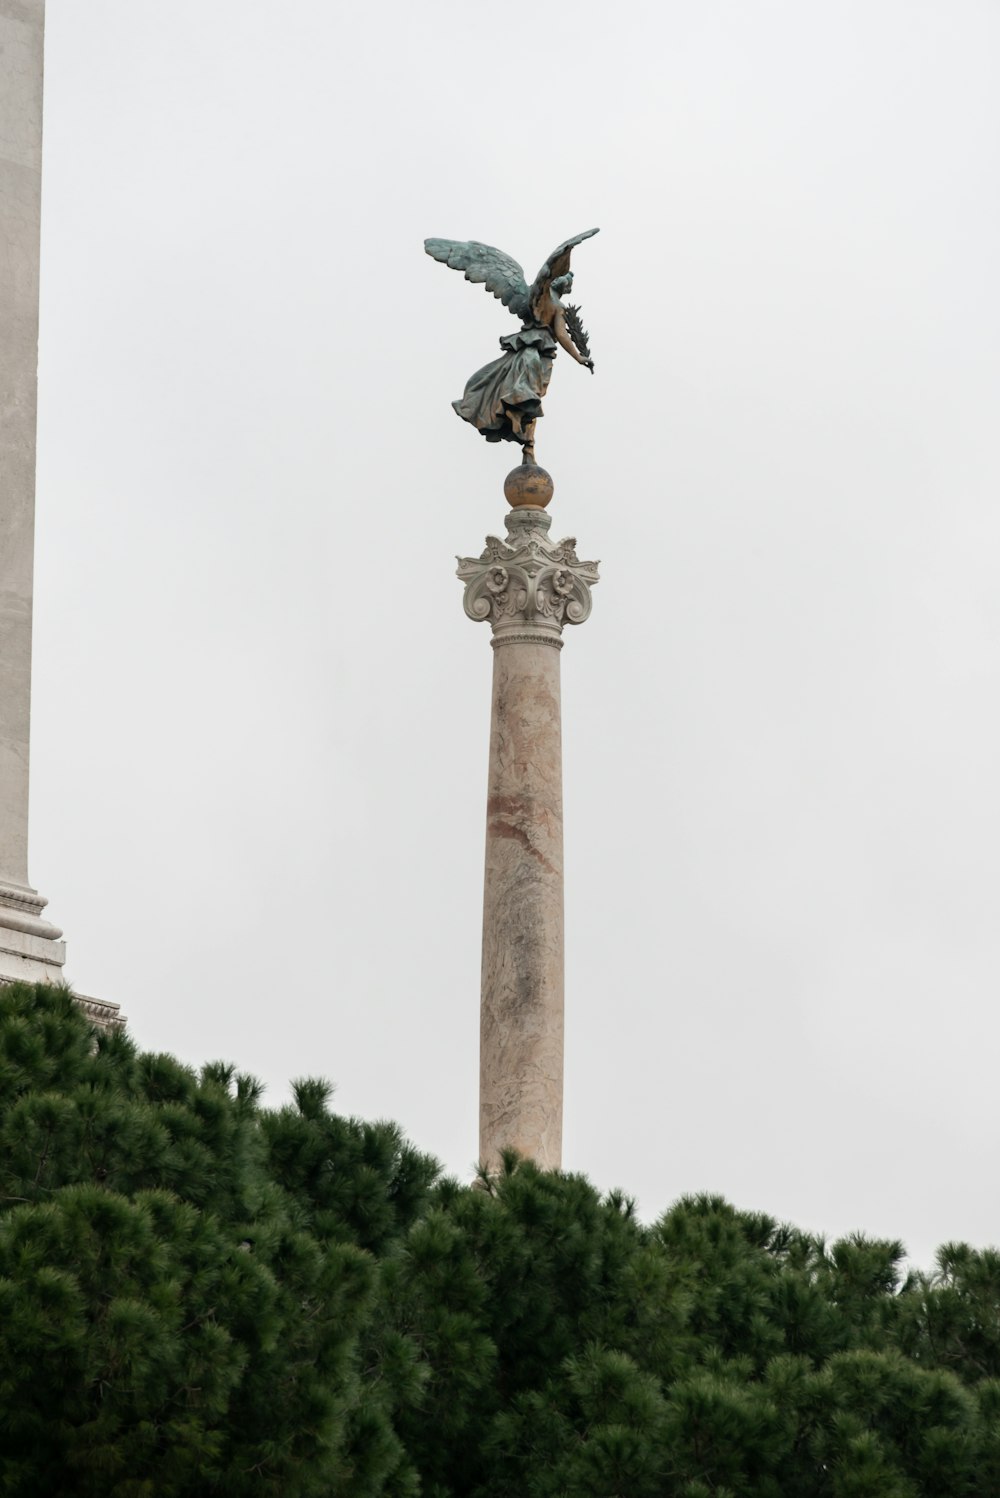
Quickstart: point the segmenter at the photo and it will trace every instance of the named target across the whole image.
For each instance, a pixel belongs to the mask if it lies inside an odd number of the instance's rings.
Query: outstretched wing
[[[530,304],[528,291],[522,267],[511,257],[498,249],[476,241],[460,242],[445,239],[429,238],[424,241],[426,253],[452,268],[463,271],[467,281],[482,284],[516,316],[524,316]]]
[[[565,241],[550,255],[540,270],[528,295],[529,306],[534,306],[538,298],[551,282],[566,273],[570,267],[571,253],[574,247],[599,232],[599,228],[593,228]]]

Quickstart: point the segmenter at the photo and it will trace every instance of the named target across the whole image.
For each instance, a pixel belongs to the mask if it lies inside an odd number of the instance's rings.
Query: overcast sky
[[[264,1079],[277,1102],[294,1075],[328,1075],[342,1111],[397,1118],[414,1141],[465,1177],[476,1154],[479,951],[491,656],[487,629],[465,619],[453,563],[503,526],[502,478],[518,455],[458,422],[449,404],[514,324],[499,303],[422,254],[424,236],[486,239],[534,270],[559,240],[599,223],[573,260],[597,376],[559,359],[538,433],[538,458],[554,475],[553,528],[603,563],[591,621],[567,636],[563,666],[567,935],[566,1167],[633,1192],[650,1218],[683,1192],[708,1189],[815,1230],[901,1236],[919,1263],[943,1240],[997,1241],[1000,1017],[1000,291],[1000,10],[992,0],[700,0],[560,5],[308,0],[49,0],[47,26],[31,875],[68,938],[68,975],[80,991],[121,1003],[137,1042],[195,1062],[225,1056]]]

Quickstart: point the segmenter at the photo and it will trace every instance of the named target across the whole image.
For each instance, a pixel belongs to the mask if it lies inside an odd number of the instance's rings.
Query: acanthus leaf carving
[[[481,623],[489,620],[495,633],[515,629],[533,628],[560,635],[564,624],[582,624],[590,615],[592,604],[591,590],[599,580],[598,563],[578,559],[575,536],[552,543],[547,536],[551,521],[544,512],[515,509],[507,517],[508,540],[488,535],[483,553],[477,558],[458,558],[457,576],[465,583],[464,607],[468,617]]]

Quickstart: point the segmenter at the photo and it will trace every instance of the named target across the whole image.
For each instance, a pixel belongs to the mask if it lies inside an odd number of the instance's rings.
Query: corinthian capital
[[[464,609],[473,621],[490,621],[496,645],[516,640],[537,639],[561,647],[561,635],[564,624],[581,624],[589,617],[592,605],[591,588],[599,581],[598,564],[577,558],[575,537],[553,542],[548,537],[552,519],[541,510],[512,509],[506,518],[507,540],[490,535],[480,558],[458,558],[457,576],[465,583]]]

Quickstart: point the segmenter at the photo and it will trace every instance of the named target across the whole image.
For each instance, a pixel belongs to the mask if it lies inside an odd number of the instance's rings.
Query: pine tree
[[[0,988],[0,1488],[5,1494],[179,1498],[211,1491],[230,1496],[382,1493],[385,1476],[406,1463],[386,1413],[360,1421],[359,1343],[371,1313],[377,1265],[363,1242],[372,1223],[407,1222],[436,1167],[381,1131],[322,1116],[306,1101],[304,1119],[324,1133],[339,1192],[368,1226],[363,1233],[346,1205],[334,1231],[329,1203],[318,1207],[306,1188],[310,1139],[290,1143],[288,1111],[262,1121],[257,1084],[218,1064],[195,1074],[169,1057],[143,1054],[123,1035],[95,1039],[66,994],[47,987]],[[322,1094],[322,1084],[301,1084],[299,1104]],[[287,1186],[271,1168],[289,1172]]]
[[[620,1193],[601,1197],[583,1177],[542,1172],[510,1155],[498,1176],[461,1187],[406,1142],[395,1125],[338,1117],[322,1079],[298,1081],[288,1107],[265,1109],[257,1083],[221,1062],[194,1072],[168,1056],[143,1053],[124,1035],[96,1038],[62,991],[0,987],[0,1492],[13,1498],[205,1498],[789,1498],[984,1498],[1000,1491],[1000,1253],[946,1244],[933,1274],[904,1274],[902,1245],[855,1236],[832,1244],[711,1196],[686,1197],[648,1227]]]

